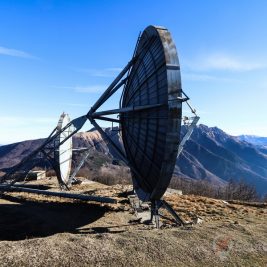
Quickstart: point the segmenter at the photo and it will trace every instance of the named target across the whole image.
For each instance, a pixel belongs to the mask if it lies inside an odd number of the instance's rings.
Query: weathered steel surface
[[[168,30],[162,27],[148,26],[142,34],[138,44],[135,57],[136,61],[129,74],[125,88],[122,100],[121,108],[137,106],[158,105],[148,110],[144,110],[129,112],[125,114],[121,114],[121,127],[124,146],[132,173],[134,188],[140,199],[144,201],[149,200],[157,200],[162,197],[168,186],[172,175],[176,160],[180,133],[182,108],[180,68],[175,45]]]

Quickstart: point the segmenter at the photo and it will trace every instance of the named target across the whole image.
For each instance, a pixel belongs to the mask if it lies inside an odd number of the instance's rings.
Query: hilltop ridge
[[[255,186],[258,192],[262,195],[267,194],[267,151],[262,147],[244,141],[237,137],[229,135],[217,127],[209,127],[200,123],[195,129],[191,137],[187,142],[181,155],[177,160],[174,172],[175,176],[191,179],[206,179],[215,184],[224,184],[231,179],[237,180],[241,179],[250,184]],[[42,139],[26,141],[0,147],[0,169],[4,170],[19,162],[25,156],[42,143]],[[92,153],[97,152],[103,155],[105,159],[117,158],[116,151],[114,151],[110,145],[105,143],[100,134],[93,129],[91,131],[78,133],[74,136],[73,141],[74,147],[92,147]],[[122,140],[117,129],[105,128],[106,133],[110,136],[115,143],[122,147]],[[185,132],[185,125],[182,128],[182,136]]]

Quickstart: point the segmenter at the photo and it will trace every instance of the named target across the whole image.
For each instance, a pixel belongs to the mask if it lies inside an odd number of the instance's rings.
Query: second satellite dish
[[[72,126],[66,127],[70,122],[70,118],[68,114],[63,113],[60,118],[57,126],[57,130],[60,131],[60,135],[58,135],[55,141],[55,142],[60,144],[58,148],[55,152],[54,154],[55,158],[58,163],[58,167],[59,169],[57,173],[57,177],[59,181],[60,184],[66,185],[68,182],[71,170],[72,156],[72,138],[68,138],[64,143],[62,143],[67,137],[71,135],[73,131],[73,127]],[[61,130],[64,129],[63,131]]]

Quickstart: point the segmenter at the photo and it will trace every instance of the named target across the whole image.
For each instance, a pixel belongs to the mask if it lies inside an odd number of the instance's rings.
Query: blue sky
[[[134,0],[92,1],[48,1],[10,1],[0,1],[0,95],[1,99],[0,114],[1,131],[0,136],[0,145],[23,140],[47,136],[55,126],[61,113],[65,111],[73,118],[86,114],[101,93],[131,58],[138,34],[148,25],[163,25],[170,30],[175,41],[180,59],[183,88],[191,98],[191,102],[197,109],[201,118],[201,123],[222,128],[226,132],[233,135],[244,134],[267,135],[267,1],[238,0],[232,1],[209,0],[203,1],[192,0],[180,1]],[[105,106],[111,108],[116,106],[118,95],[110,102]],[[90,129],[90,125],[86,124],[84,130]]]

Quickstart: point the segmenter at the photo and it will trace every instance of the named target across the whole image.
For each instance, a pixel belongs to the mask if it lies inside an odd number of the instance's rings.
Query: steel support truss
[[[142,110],[152,108],[155,106],[135,106],[126,108],[122,108],[103,112],[96,112],[97,109],[110,97],[120,88],[126,83],[128,77],[123,78],[130,70],[137,58],[135,55],[130,62],[126,66],[93,106],[86,115],[84,115],[73,120],[60,130],[56,127],[52,132],[45,140],[41,146],[36,149],[27,156],[20,162],[16,165],[11,168],[4,176],[0,177],[0,190],[2,193],[6,191],[14,191],[18,189],[13,185],[22,178],[14,175],[20,170],[24,169],[26,175],[31,168],[29,166],[31,161],[39,155],[41,155],[49,161],[57,173],[60,172],[58,164],[54,161],[52,153],[61,145],[65,142],[81,129],[88,119],[95,127],[100,132],[104,139],[108,139],[113,148],[114,148],[125,162],[128,163],[127,159],[123,153],[112,141],[102,129],[95,121],[95,119],[106,120],[115,122],[119,122],[119,120],[104,117],[103,115],[109,115],[119,113],[125,113],[130,112],[134,110]],[[60,142],[56,141],[60,134],[70,127],[74,130]],[[37,190],[33,192],[47,195],[51,195],[51,192]],[[68,184],[63,184],[61,188],[68,189]],[[23,189],[33,193],[29,188]],[[77,172],[72,176],[73,179]]]
[[[102,128],[98,124],[95,120],[103,120],[113,122],[120,123],[120,119],[115,119],[107,117],[107,115],[120,114],[126,114],[130,112],[146,110],[161,107],[163,104],[137,106],[121,107],[117,109],[102,111],[97,111],[109,98],[123,86],[125,86],[128,80],[128,76],[133,65],[137,61],[138,57],[136,49],[132,59],[118,75],[106,90],[100,97],[92,107],[87,114],[73,120],[60,130],[55,128],[42,145],[27,156],[19,163],[13,167],[12,167],[10,171],[0,178],[0,183],[5,185],[0,187],[0,191],[9,191],[14,190],[13,186],[21,177],[14,177],[15,173],[24,167],[40,153],[50,161],[56,172],[59,172],[59,166],[53,161],[53,157],[50,155],[61,145],[81,129],[87,120],[96,128],[102,136],[112,147],[118,154],[123,161],[131,168],[135,175],[140,176],[138,170],[137,170],[131,166],[124,152],[116,145]],[[159,214],[159,208],[164,207],[171,214],[178,225],[183,225],[183,222],[166,201],[163,200],[151,201],[151,219],[155,216],[157,227],[159,226],[159,216],[164,217]],[[184,96],[177,99],[182,102],[186,102],[194,115],[186,133],[179,146],[178,151],[178,155],[180,155],[183,149],[185,143],[190,137],[199,119],[195,111],[188,102],[189,98],[183,91]],[[73,127],[73,130],[65,139],[60,142],[55,142],[57,137],[69,127]],[[89,155],[89,151],[84,154],[85,155],[77,168],[71,176],[69,180],[70,182],[73,180],[79,169]],[[64,184],[65,187],[68,188],[68,184]],[[149,46],[148,42],[145,47],[145,48]]]
[[[200,118],[196,113],[196,111],[189,103],[189,98],[185,93],[183,90],[182,93],[185,97],[186,98],[182,98],[183,102],[184,102],[187,104],[193,115],[192,117],[186,117],[188,116],[183,117],[183,121],[185,126],[187,127],[186,132],[181,141],[178,148],[177,158],[179,157],[183,150],[186,141],[188,141],[192,134],[194,129],[196,126]]]

